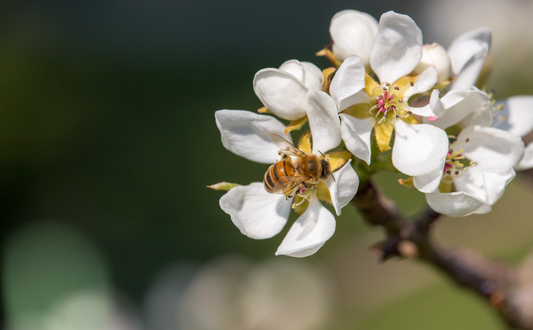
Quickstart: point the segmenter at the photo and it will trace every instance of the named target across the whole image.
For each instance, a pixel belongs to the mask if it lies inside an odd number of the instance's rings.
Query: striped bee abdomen
[[[265,174],[264,179],[264,186],[268,193],[279,193],[283,192],[283,187],[281,187],[277,184],[281,177],[290,176],[294,176],[295,172],[294,168],[290,162],[284,160],[271,165]]]

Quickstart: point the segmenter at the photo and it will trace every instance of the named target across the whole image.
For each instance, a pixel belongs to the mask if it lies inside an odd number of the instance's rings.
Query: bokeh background
[[[273,256],[289,225],[281,234],[269,240],[255,241],[243,236],[217,204],[222,194],[204,187],[223,180],[245,184],[261,180],[266,168],[235,156],[222,147],[213,112],[220,109],[255,110],[262,106],[252,90],[253,74],[264,67],[277,67],[288,59],[307,60],[325,69],[328,61],[313,54],[329,42],[329,21],[338,10],[356,9],[378,17],[388,9],[410,15],[422,29],[425,43],[436,41],[447,47],[457,35],[482,25],[493,29],[492,60],[495,66],[489,84],[499,98],[521,94],[533,94],[533,33],[530,27],[531,0],[423,1],[204,1],[127,1],[123,0],[57,1],[5,1],[0,12],[0,145],[1,325],[5,330],[103,330],[376,329],[499,329],[503,326],[484,304],[451,284],[438,273],[424,265],[408,261],[389,261],[381,265],[370,247],[382,238],[380,231],[365,227],[354,208],[347,205],[337,223],[337,232],[316,255],[302,260]],[[436,239],[444,246],[467,246],[493,257],[519,264],[533,246],[533,181],[522,173],[490,214],[459,219],[443,218],[436,229]],[[406,215],[416,215],[424,206],[423,195],[395,184],[396,175],[383,174],[378,178],[388,195],[397,201]]]

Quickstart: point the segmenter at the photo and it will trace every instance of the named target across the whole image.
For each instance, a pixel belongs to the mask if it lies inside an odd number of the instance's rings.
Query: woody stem
[[[383,259],[396,256],[409,257],[423,262],[437,269],[458,285],[475,294],[490,305],[501,317],[504,322],[509,326],[516,329],[533,330],[533,311],[526,312],[527,308],[520,308],[519,302],[514,301],[510,293],[511,288],[517,289],[519,285],[517,279],[517,270],[489,260],[470,251],[464,250],[445,250],[437,246],[431,238],[431,227],[441,215],[428,208],[421,217],[413,221],[406,220],[399,212],[394,203],[386,198],[369,179],[360,183],[359,190],[351,202],[359,211],[366,222],[373,226],[379,226],[385,229],[386,239],[383,245]],[[401,254],[399,247],[402,241],[411,241],[416,247],[416,253],[408,256]]]

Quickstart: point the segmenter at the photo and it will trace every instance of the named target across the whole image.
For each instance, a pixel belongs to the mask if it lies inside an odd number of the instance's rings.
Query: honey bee
[[[328,156],[319,157],[315,155],[304,152],[282,137],[276,134],[270,134],[269,137],[280,149],[281,160],[271,165],[265,174],[263,183],[266,190],[270,193],[283,194],[289,197],[295,189],[301,186],[304,188],[309,188],[309,184],[317,183],[321,180],[326,180],[332,173]]]

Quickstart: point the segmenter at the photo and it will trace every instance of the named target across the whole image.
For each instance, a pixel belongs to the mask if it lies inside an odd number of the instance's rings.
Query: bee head
[[[322,171],[321,169],[320,178],[322,180],[326,180],[331,174],[331,167],[329,161],[329,157],[325,158],[327,159],[322,159],[320,160]]]

